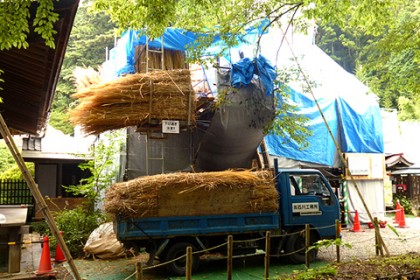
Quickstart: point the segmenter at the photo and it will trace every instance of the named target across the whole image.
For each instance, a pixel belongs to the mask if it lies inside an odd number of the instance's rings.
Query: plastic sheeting
[[[231,77],[231,83],[233,87],[238,88],[249,85],[253,79],[254,75],[258,75],[261,82],[265,89],[266,95],[271,95],[274,87],[273,82],[277,76],[276,70],[264,56],[260,55],[252,60],[248,58],[242,59],[236,63],[232,64]]]
[[[290,60],[289,58],[296,57],[300,67],[311,82],[318,84],[312,89],[335,139],[339,143],[341,151],[345,153],[384,153],[382,122],[379,106],[375,95],[369,93],[369,89],[364,85],[353,75],[347,72],[319,48],[305,41],[300,41],[294,37],[294,44],[290,46],[283,46],[279,52],[274,42],[279,41],[281,37],[276,39],[277,33],[264,35],[267,39],[262,41],[262,53],[274,62],[278,56],[277,65],[279,69],[291,67],[297,68],[296,60]],[[292,103],[299,106],[298,113],[310,118],[309,127],[314,134],[308,138],[309,147],[304,149],[294,141],[288,142],[289,137],[285,138],[275,135],[270,135],[265,137],[269,153],[274,156],[279,156],[295,160],[337,167],[337,153],[336,148],[311,94],[305,92],[302,82],[294,82],[289,84],[292,89],[290,99]]]
[[[137,57],[135,57],[135,47],[139,45],[146,45],[146,36],[140,36],[140,31],[128,30],[122,34],[116,47],[110,51],[110,60],[104,64],[105,75],[107,78],[120,76],[124,74],[135,73],[135,67],[134,67]],[[199,44],[199,38],[207,35],[174,28],[167,28],[162,36],[151,41],[149,41],[149,46],[152,48],[162,48],[162,37],[163,39],[163,45],[165,49],[184,51],[195,44]],[[255,37],[263,33],[268,22],[267,20],[263,20],[258,27],[250,27],[246,30],[246,34],[240,36],[240,41],[244,44],[255,41]],[[206,51],[210,55],[222,51],[226,47],[219,36],[215,36],[213,39],[213,45]]]

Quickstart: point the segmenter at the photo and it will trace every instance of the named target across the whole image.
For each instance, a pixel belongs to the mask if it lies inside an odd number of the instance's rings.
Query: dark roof
[[[77,9],[79,0],[62,0],[54,2],[55,10],[59,15],[59,19],[55,24],[55,29],[58,33],[55,36],[55,50],[46,46],[43,39],[32,31],[28,36],[29,47],[26,49],[13,49],[0,51],[0,68],[5,72],[0,76],[5,82],[0,85],[3,89],[0,93],[4,103],[0,103],[0,111],[8,127],[14,132],[36,134],[46,125],[48,118],[66,48]],[[31,8],[31,17],[33,20],[38,3],[32,1]]]

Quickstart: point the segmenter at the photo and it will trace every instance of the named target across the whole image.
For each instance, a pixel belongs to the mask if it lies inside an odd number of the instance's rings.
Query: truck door
[[[281,199],[284,207],[289,208],[283,212],[283,216],[284,226],[295,226],[309,224],[319,229],[321,238],[335,235],[335,220],[339,218],[339,203],[331,187],[323,175],[317,171],[306,171],[302,170],[285,174],[282,178],[285,188],[283,191],[288,192],[288,195],[283,195]]]

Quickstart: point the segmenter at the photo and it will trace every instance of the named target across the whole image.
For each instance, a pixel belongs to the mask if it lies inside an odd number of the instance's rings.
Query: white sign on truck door
[[[292,203],[292,212],[294,213],[298,213],[301,215],[321,215],[322,213],[319,208],[319,203],[317,202],[308,202],[306,203]]]

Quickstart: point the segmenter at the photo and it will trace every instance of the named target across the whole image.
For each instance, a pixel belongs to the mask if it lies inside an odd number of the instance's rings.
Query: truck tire
[[[185,275],[186,269],[186,257],[180,259],[175,261],[171,261],[176,259],[186,254],[186,247],[192,247],[193,252],[196,251],[196,247],[192,244],[187,242],[180,242],[174,244],[170,247],[166,253],[164,258],[165,262],[170,262],[166,265],[166,269],[172,274],[179,276]],[[200,260],[198,254],[192,254],[192,271],[194,272],[198,270]]]
[[[296,264],[300,264],[305,263],[305,236],[301,234],[298,232],[293,232],[295,233],[291,235],[286,242],[285,249],[287,255],[291,262]],[[316,258],[318,251],[317,249],[313,249],[308,252],[309,256],[309,261],[313,261]],[[316,239],[312,234],[310,238],[310,243],[311,245],[316,242]]]

